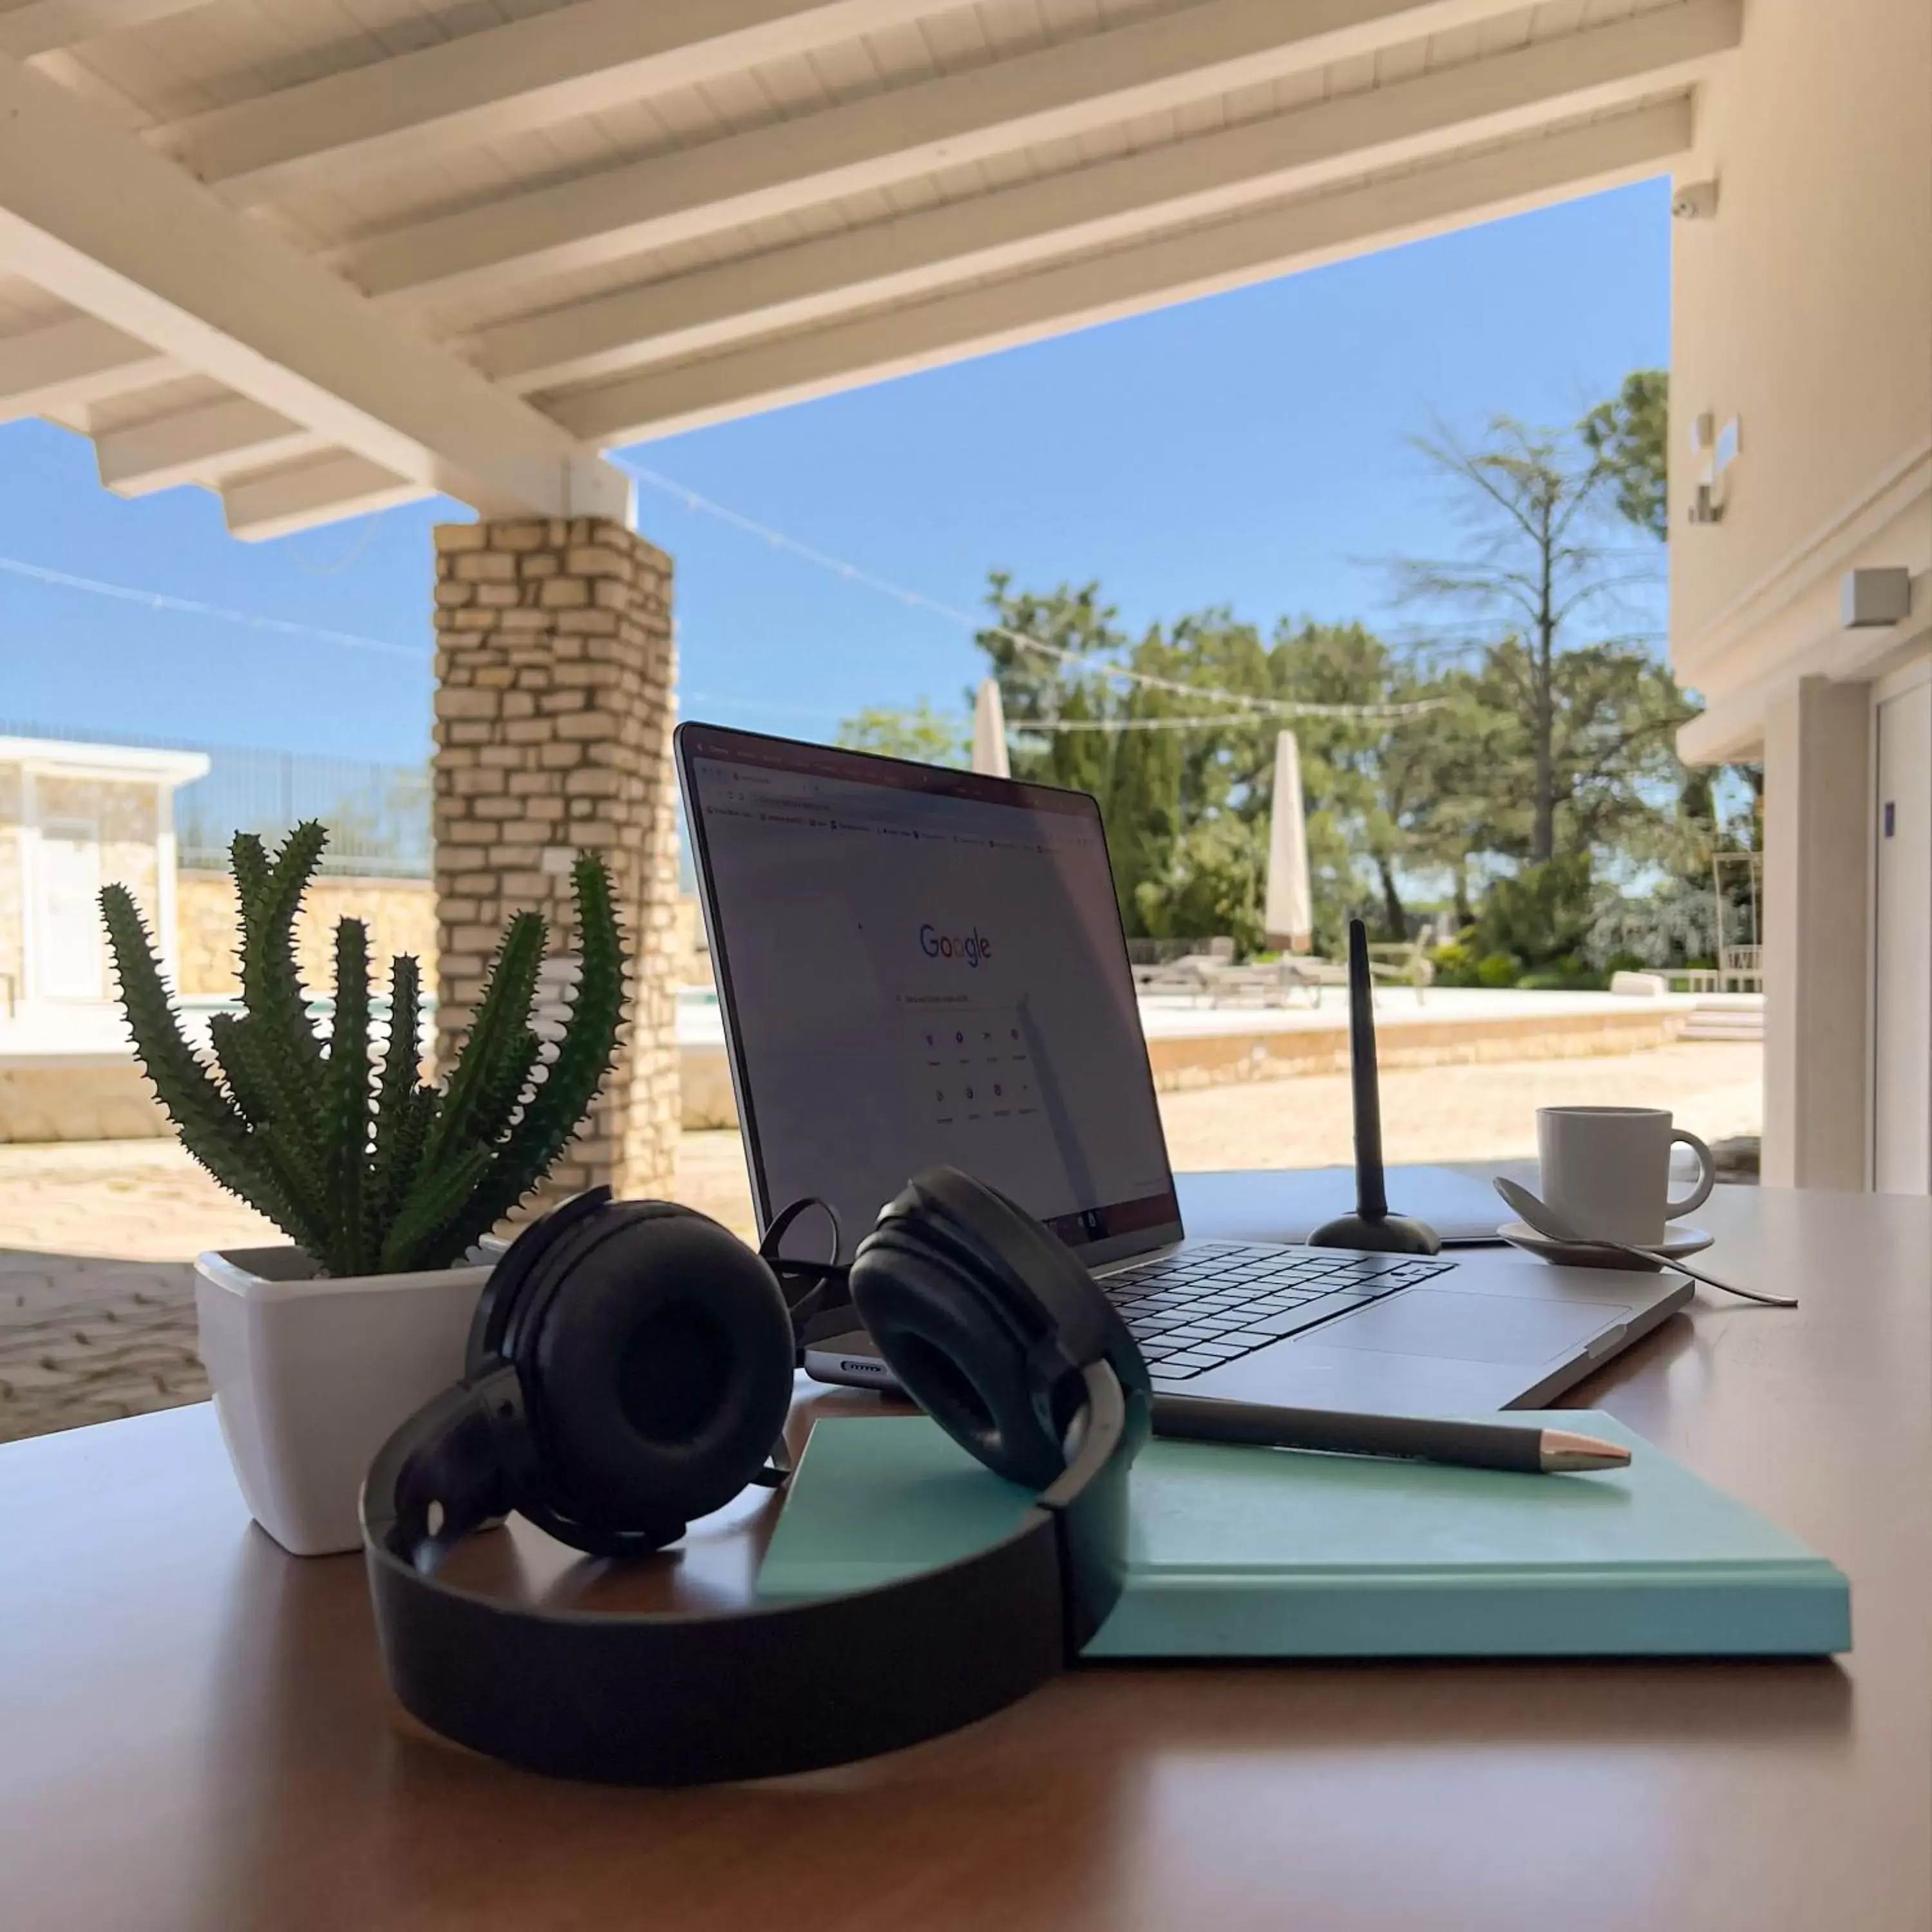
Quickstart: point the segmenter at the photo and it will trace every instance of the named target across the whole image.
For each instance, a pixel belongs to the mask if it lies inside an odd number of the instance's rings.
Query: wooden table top
[[[969,1731],[886,1758],[788,1780],[667,1793],[547,1782],[445,1746],[399,1715],[380,1676],[360,1558],[290,1559],[247,1520],[206,1406],[110,1424],[0,1449],[0,1922],[9,1932],[348,1929],[666,1927],[678,1932],[919,1932],[1400,1928],[1925,1932],[1932,1903],[1932,1202],[1725,1189],[1699,1215],[1719,1236],[1713,1267],[1804,1298],[1796,1314],[1700,1300],[1572,1397],[1606,1408],[1837,1562],[1852,1576],[1856,1652],[1843,1661],[1148,1666],[1083,1669]],[[534,1533],[479,1539],[511,1585],[600,1600],[730,1600],[744,1592],[770,1504],[754,1498],[644,1578],[586,1586]]]

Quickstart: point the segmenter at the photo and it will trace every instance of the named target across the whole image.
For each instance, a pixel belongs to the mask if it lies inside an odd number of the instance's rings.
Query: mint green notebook
[[[1604,1414],[1563,1411],[1550,1422],[1629,1443],[1634,1454],[1627,1469],[1580,1475],[1528,1476],[1426,1464],[1156,1441],[1142,1453],[1132,1476],[1130,1577],[1121,1601],[1085,1653],[1094,1658],[1807,1654],[1850,1649],[1849,1582],[1835,1568]],[[760,1597],[790,1601],[875,1585],[968,1554],[1016,1526],[1030,1498],[984,1469],[924,1417],[823,1418],[814,1426],[760,1573]]]

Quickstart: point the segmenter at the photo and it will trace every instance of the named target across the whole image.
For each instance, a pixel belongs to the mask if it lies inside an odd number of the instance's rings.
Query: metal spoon
[[[1520,1219],[1550,1240],[1568,1244],[1600,1247],[1646,1261],[1654,1262],[1710,1287],[1762,1305],[1786,1308],[1797,1307],[1797,1300],[1756,1292],[1717,1279],[1657,1250],[1579,1233],[1536,1195],[1512,1180],[1498,1175],[1492,1181],[1497,1193]]]

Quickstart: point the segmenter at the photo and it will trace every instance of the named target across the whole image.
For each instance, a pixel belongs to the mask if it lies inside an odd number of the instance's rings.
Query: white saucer
[[[1510,1244],[1556,1264],[1655,1271],[1670,1260],[1689,1256],[1711,1246],[1715,1237],[1695,1226],[1673,1225],[1667,1228],[1665,1239],[1657,1246],[1656,1252],[1665,1259],[1653,1263],[1638,1259],[1618,1250],[1588,1244],[1563,1243],[1546,1238],[1520,1220],[1510,1220],[1498,1226],[1498,1234]]]

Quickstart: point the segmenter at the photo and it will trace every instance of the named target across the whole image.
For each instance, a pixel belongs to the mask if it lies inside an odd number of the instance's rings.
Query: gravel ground
[[[0,1442],[205,1398],[207,1389],[195,1351],[190,1258],[207,1248],[258,1244],[280,1238],[270,1226],[217,1188],[171,1141],[0,1147]],[[1761,1118],[1762,1048],[1753,1044],[1697,1042],[1628,1056],[1389,1071],[1382,1078],[1384,1140],[1390,1162],[1516,1158],[1534,1154],[1534,1108],[1559,1102],[1669,1106],[1680,1124],[1711,1141],[1759,1132]],[[1349,1159],[1349,1112],[1346,1078],[1327,1076],[1170,1094],[1161,1102],[1173,1164],[1180,1170],[1328,1165]],[[750,1208],[738,1137],[731,1131],[686,1134],[681,1148],[679,1197],[749,1234]]]

